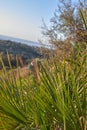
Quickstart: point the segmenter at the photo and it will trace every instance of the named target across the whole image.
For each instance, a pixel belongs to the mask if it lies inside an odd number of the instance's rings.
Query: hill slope
[[[14,42],[7,40],[9,41],[1,40],[0,41],[0,52],[3,52],[5,55],[7,52],[7,50],[9,54],[18,55],[20,55],[27,59],[27,58],[31,58],[30,59],[32,58],[39,57],[41,56],[39,52],[37,51],[37,47],[34,47],[19,43]]]
[[[7,56],[6,58],[7,53],[7,51],[10,56],[11,56],[11,60],[13,60],[13,64],[15,64],[14,61],[15,63],[16,56],[21,57],[21,58],[25,64],[28,59],[38,58],[36,57],[41,58],[42,56],[38,50],[38,47],[34,47],[19,43],[17,43],[12,41],[6,40],[8,41],[4,40],[0,40],[0,53],[2,53],[4,61],[7,67]]]

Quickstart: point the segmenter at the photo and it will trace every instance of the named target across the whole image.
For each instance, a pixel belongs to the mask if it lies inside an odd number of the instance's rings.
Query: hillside
[[[5,60],[4,60],[6,64],[6,59],[7,51],[10,56],[11,54],[11,57],[16,57],[16,56],[21,57],[24,63],[29,59],[38,58],[36,57],[41,58],[42,57],[38,50],[38,47],[29,46],[24,44],[18,43],[12,41],[6,40],[0,40],[0,52],[3,56]],[[14,59],[16,58],[12,58]]]
[[[24,58],[28,59],[26,58],[32,58],[38,57],[42,56],[38,53],[40,52],[37,52],[37,47],[30,46],[23,44],[14,42],[7,40],[9,41],[1,40],[0,41],[0,52],[2,52],[6,54],[8,50],[9,55],[10,54],[18,55],[22,55]]]

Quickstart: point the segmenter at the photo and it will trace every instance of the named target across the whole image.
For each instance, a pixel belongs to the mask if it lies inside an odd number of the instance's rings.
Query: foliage
[[[87,32],[84,26],[84,23],[81,16],[81,9],[84,10],[85,18],[87,21],[86,17],[87,17],[86,9],[87,11],[87,1],[81,0],[82,1],[78,0],[81,2],[75,1],[75,2],[72,0],[58,0],[58,3],[56,11],[55,9],[54,17],[50,19],[50,26],[47,26],[43,20],[43,22],[42,33],[47,37],[48,37],[50,43],[55,44],[53,45],[58,45],[58,44],[61,40],[65,40],[67,37],[68,41],[70,39],[72,41],[81,43],[82,41],[87,42]]]

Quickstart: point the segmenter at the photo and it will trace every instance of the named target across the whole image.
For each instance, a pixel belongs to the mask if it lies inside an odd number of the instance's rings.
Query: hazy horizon
[[[14,37],[29,40],[38,42],[37,41],[41,38],[41,33],[42,19],[42,17],[48,26],[51,17],[52,17],[57,6],[57,0],[53,1],[55,0],[28,0],[30,1],[26,0],[0,0],[0,31],[0,35],[2,35]]]
[[[13,37],[4,35],[0,35],[0,40],[4,40],[9,41],[7,40],[14,42],[24,44],[35,47],[44,47],[50,49],[51,48],[52,50],[53,46],[50,44],[46,43],[42,43],[38,41],[39,42],[31,41],[33,40],[28,40],[21,38]]]

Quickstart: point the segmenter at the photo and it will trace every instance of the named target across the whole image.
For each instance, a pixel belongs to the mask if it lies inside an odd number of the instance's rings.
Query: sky
[[[52,17],[54,13],[57,6],[57,0],[0,0],[0,35],[3,35],[15,37],[25,39],[27,40],[38,41],[38,39],[41,39],[41,33],[42,19],[42,17],[47,25],[48,25],[51,17]]]

